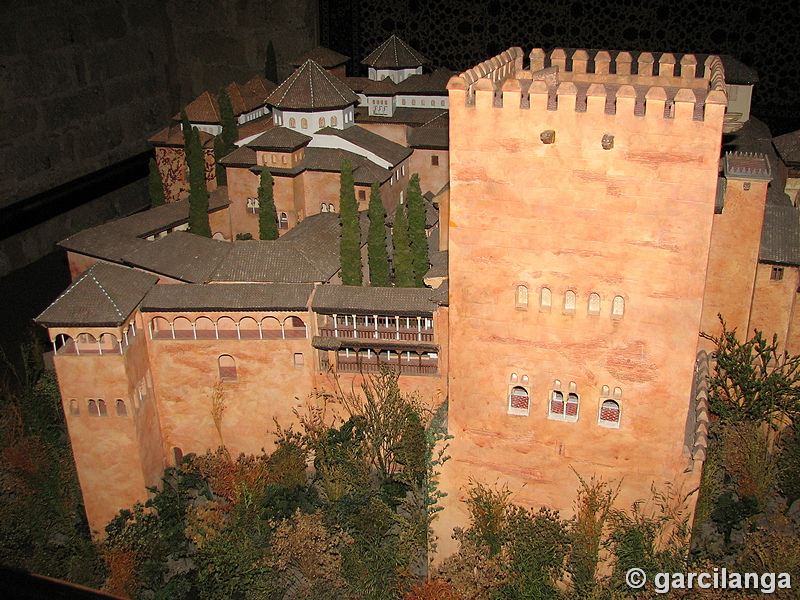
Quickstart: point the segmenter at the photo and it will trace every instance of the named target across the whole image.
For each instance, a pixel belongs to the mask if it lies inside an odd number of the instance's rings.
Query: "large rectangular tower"
[[[681,483],[688,493],[699,473],[685,473],[692,459],[684,450],[704,294],[726,99],[721,61],[714,56],[699,67],[694,56],[641,55],[599,53],[533,50],[530,70],[522,70],[523,51],[515,47],[450,80],[450,406],[451,460],[445,466],[441,487],[450,493],[440,529],[444,555],[447,551],[448,528],[465,522],[462,490],[471,478],[508,484],[517,502],[571,511],[579,475],[623,482],[619,502],[623,505],[648,496],[651,484]]]

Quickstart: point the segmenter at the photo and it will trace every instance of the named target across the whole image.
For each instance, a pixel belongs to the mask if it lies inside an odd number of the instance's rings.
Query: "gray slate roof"
[[[297,110],[305,109],[310,111],[338,108],[343,108],[358,102],[358,96],[341,81],[332,75],[313,60],[308,60],[278,87],[267,99],[267,103],[280,109]]]
[[[780,157],[787,165],[800,163],[800,131],[797,131],[776,137],[773,140],[774,145]]]
[[[379,69],[387,69],[416,68],[428,62],[427,59],[401,39],[393,34],[367,57],[361,63]]]
[[[317,132],[317,136],[333,136],[347,141],[372,153],[389,162],[394,167],[411,155],[413,150],[372,132],[357,125],[353,125],[344,129],[339,129],[331,127],[327,127]]]
[[[210,239],[183,231],[176,231],[171,234],[150,242],[145,246],[125,255],[122,259],[127,263],[163,275],[191,283],[204,283],[210,280],[211,275],[233,246],[230,242]]]
[[[248,240],[235,242],[212,276],[210,281],[221,282],[268,282],[291,283],[309,283],[326,281],[329,277],[307,258],[299,253],[294,245],[277,240],[271,241]]]
[[[34,321],[48,327],[93,326],[91,327],[114,327],[122,325],[147,293],[158,281],[157,276],[126,267],[99,262],[85,272],[43,312]]]
[[[449,150],[449,121],[446,111],[422,126],[412,130],[408,137],[408,142],[410,147],[415,148],[442,150]]]
[[[768,192],[767,203],[765,207],[764,220],[760,245],[759,260],[763,262],[788,265],[800,266],[800,211],[792,205],[787,195],[771,186]]]
[[[416,316],[430,315],[438,309],[438,304],[430,300],[433,291],[428,288],[388,288],[333,285],[325,285],[318,288],[312,301],[312,310],[324,314],[344,313],[349,314],[382,314]]]
[[[312,139],[311,137],[284,127],[273,127],[246,145],[253,150],[290,152],[295,150],[308,144]]]
[[[125,217],[75,234],[57,244],[67,250],[115,262],[122,263],[124,256],[145,247],[150,243],[142,238],[167,230],[188,222],[189,208],[188,200],[180,200]],[[209,212],[214,212],[228,206],[227,187],[222,187],[211,193],[209,203]]]
[[[309,297],[314,286],[310,284],[256,283],[215,283],[198,285],[186,284],[163,284],[154,286],[142,301],[141,310],[145,312],[248,311],[275,310],[294,311],[306,311]]]

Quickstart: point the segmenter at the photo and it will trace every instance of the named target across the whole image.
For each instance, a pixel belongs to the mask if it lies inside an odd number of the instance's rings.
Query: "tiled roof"
[[[327,127],[317,132],[315,140],[319,140],[320,136],[334,136],[347,141],[374,154],[390,163],[394,167],[411,155],[413,151],[408,148],[357,125],[353,125],[344,129],[339,129],[331,127]]]
[[[356,110],[355,119],[357,123],[390,123],[405,124],[413,126],[420,126],[430,121],[440,115],[447,115],[448,111],[443,108],[413,108],[400,106],[396,108],[393,116],[389,117],[384,116],[370,115],[365,107],[361,107]]]
[[[191,123],[220,123],[220,112],[217,97],[206,90],[197,98],[188,104],[183,110]],[[172,118],[177,121],[181,121],[181,114],[179,113]]]
[[[268,103],[280,109],[313,110],[311,111],[338,108],[343,108],[358,102],[358,96],[342,82],[312,60],[308,60],[278,87],[268,98]]]
[[[253,150],[278,151],[293,151],[308,144],[312,139],[311,137],[285,127],[273,127],[251,142],[246,145]]]
[[[329,275],[325,273],[307,257],[301,254],[293,244],[278,240],[270,241],[249,240],[234,242],[231,249],[219,265],[210,281],[223,282],[267,282],[290,283],[310,283],[328,281]]]
[[[726,152],[724,159],[724,173],[727,178],[743,178],[747,179],[771,181],[772,177],[770,163],[767,156],[759,153],[734,151],[732,152]]]
[[[431,300],[441,305],[448,306],[449,304],[449,280],[445,279],[442,283],[434,292],[431,296]]]
[[[367,87],[374,81],[366,77],[359,77],[349,76],[345,78],[345,82],[349,88],[355,92],[361,92]]]
[[[400,288],[364,287],[333,285],[322,285],[316,290],[312,303],[312,309],[317,312],[325,314],[343,313],[359,314],[424,315],[429,315],[438,309],[438,304],[429,300],[433,290],[426,288]]]
[[[396,90],[398,94],[433,95],[448,95],[446,86],[452,76],[459,74],[444,68],[439,68],[429,74],[414,74],[399,83]]]
[[[432,202],[423,196],[423,200],[426,212],[426,228],[430,229],[436,225],[439,220],[439,212]],[[399,206],[393,209],[389,214],[388,212],[386,219],[387,225],[393,225],[398,208]]]
[[[73,326],[115,327],[124,323],[148,291],[158,280],[157,276],[130,268],[98,262],[84,273],[40,315],[35,319],[37,323],[48,327]]]
[[[154,286],[143,300],[141,308],[142,312],[213,311],[255,311],[268,310],[301,311],[307,310],[308,299],[313,289],[313,284],[253,283],[216,283],[203,285],[181,284],[163,284]]]
[[[180,200],[125,217],[75,234],[57,244],[67,250],[115,262],[122,263],[124,256],[148,245],[147,241],[141,238],[188,223],[189,205],[188,200]],[[222,187],[211,193],[209,201],[209,212],[214,212],[228,206],[227,187]]]
[[[393,34],[366,58],[361,63],[377,69],[390,69],[413,68],[419,67],[428,62],[426,58],[412,48],[400,38]]]
[[[433,251],[429,253],[429,258],[431,266],[425,277],[428,278],[448,277],[448,251]]]
[[[722,62],[725,74],[725,80],[727,84],[750,85],[758,83],[759,79],[756,70],[746,65],[737,59],[729,55],[719,55]],[[698,55],[698,63],[700,63],[700,55]],[[705,55],[703,55],[703,63],[705,60]]]
[[[408,138],[409,146],[413,148],[417,148],[443,150],[449,150],[449,121],[447,112],[438,115],[422,126],[412,130]]]
[[[224,157],[219,162],[227,167],[248,167],[256,165],[257,159],[255,150],[254,150],[247,146],[241,146]]]
[[[312,60],[327,69],[333,68],[341,65],[348,61],[350,57],[344,55],[323,46],[317,46],[317,47],[294,58],[291,63],[293,67],[297,68],[304,64],[307,60]]]
[[[182,127],[180,123],[174,123],[153,135],[148,141],[155,146],[184,147],[184,139]],[[199,131],[201,144],[206,147],[212,147],[214,137],[208,133],[203,131]]]
[[[363,89],[363,93],[368,96],[392,96],[397,93],[398,86],[387,76],[380,81],[373,81]]]
[[[212,239],[181,231],[176,231],[166,236],[149,242],[145,246],[123,256],[123,260],[127,263],[156,273],[191,283],[204,283],[208,281],[218,265],[230,250],[232,246],[230,242]]]
[[[800,266],[800,211],[792,205],[785,193],[776,190],[765,206],[764,221],[760,246],[759,260],[763,262]]]
[[[800,163],[800,130],[773,138],[773,143],[781,159],[787,164],[793,164]]]
[[[326,276],[325,280],[329,280],[340,268],[340,237],[341,227],[338,213],[320,213],[308,217],[282,236],[279,240],[284,243],[291,243],[297,251],[313,264]]]
[[[230,98],[234,113],[237,116],[244,113],[249,112],[265,105],[270,94],[276,90],[278,86],[261,75],[257,74],[243,85],[234,82],[225,88]]]

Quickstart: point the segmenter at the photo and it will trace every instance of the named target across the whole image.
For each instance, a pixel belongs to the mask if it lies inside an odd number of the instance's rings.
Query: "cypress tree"
[[[340,253],[341,277],[343,285],[351,285],[358,286],[362,285],[362,269],[360,243],[361,237],[358,206],[355,196],[354,183],[350,161],[344,160],[341,167],[340,204],[340,218],[341,230]]]
[[[373,182],[371,191],[369,207],[368,258],[370,278],[370,285],[374,287],[390,287],[390,278],[385,228],[385,213],[379,185]]]
[[[279,83],[277,72],[277,64],[274,46],[271,40],[267,43],[265,63],[265,78],[275,83]]]
[[[225,151],[224,142],[220,135],[214,138],[214,148],[215,172],[217,184],[219,186],[227,186],[227,181],[226,170],[225,166],[220,163],[221,158],[222,158],[229,153]]]
[[[165,204],[165,196],[161,174],[154,158],[151,158],[149,162],[149,178],[148,176],[149,193],[151,201],[151,207],[156,207]]]
[[[395,287],[414,287],[414,276],[410,244],[408,234],[408,222],[406,214],[405,205],[400,204],[397,208],[395,215],[392,231],[394,252],[393,257],[393,261],[395,276]]]
[[[411,176],[407,191],[408,219],[408,236],[411,249],[412,263],[414,274],[414,287],[424,287],[424,277],[429,269],[428,242],[425,228],[426,222],[426,212],[419,181],[419,177],[416,173]]]
[[[276,208],[274,203],[273,188],[273,179],[268,169],[265,166],[261,172],[260,183],[258,190],[259,208],[259,240],[274,240],[278,239],[278,222]]]
[[[236,142],[238,139],[238,123],[234,113],[230,98],[224,87],[220,92],[218,99],[222,129],[220,135],[224,145],[222,148],[226,154],[236,149]]]
[[[183,136],[189,140],[186,146],[187,164],[189,172],[189,232],[206,237],[211,237],[211,233],[208,215],[209,197],[206,185],[205,170],[205,161],[198,128],[193,128]]]

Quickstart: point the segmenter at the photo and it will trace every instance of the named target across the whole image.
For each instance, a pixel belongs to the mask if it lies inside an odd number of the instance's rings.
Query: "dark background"
[[[795,2],[647,1],[549,0],[545,2],[414,0],[29,0],[22,2],[0,2],[0,275],[11,274],[0,280],[0,346],[12,354],[31,322],[69,282],[63,255],[52,253],[56,242],[81,229],[137,210],[148,204],[144,175],[150,147],[145,140],[167,124],[180,108],[206,90],[215,92],[232,81],[244,82],[264,67],[267,42],[274,42],[280,77],[290,74],[292,58],[320,43],[351,57],[349,74],[366,74],[360,61],[394,32],[430,59],[430,65],[463,71],[511,46],[521,46],[527,54],[533,47],[564,47],[730,54],[757,70],[761,81],[755,86],[752,114],[765,121],[776,135],[800,129],[800,33]]]
[[[753,113],[770,125],[776,135],[800,129],[800,29],[797,25],[797,2],[784,0],[738,2],[726,0],[671,1],[657,0],[551,0],[531,2],[512,0],[461,1],[403,0],[320,0],[320,25],[321,43],[360,60],[392,33],[397,34],[422,53],[435,65],[463,71],[511,46],[520,46],[527,53],[536,46],[548,50],[557,47],[683,53],[730,54],[758,71],[760,79],[754,90]]]

